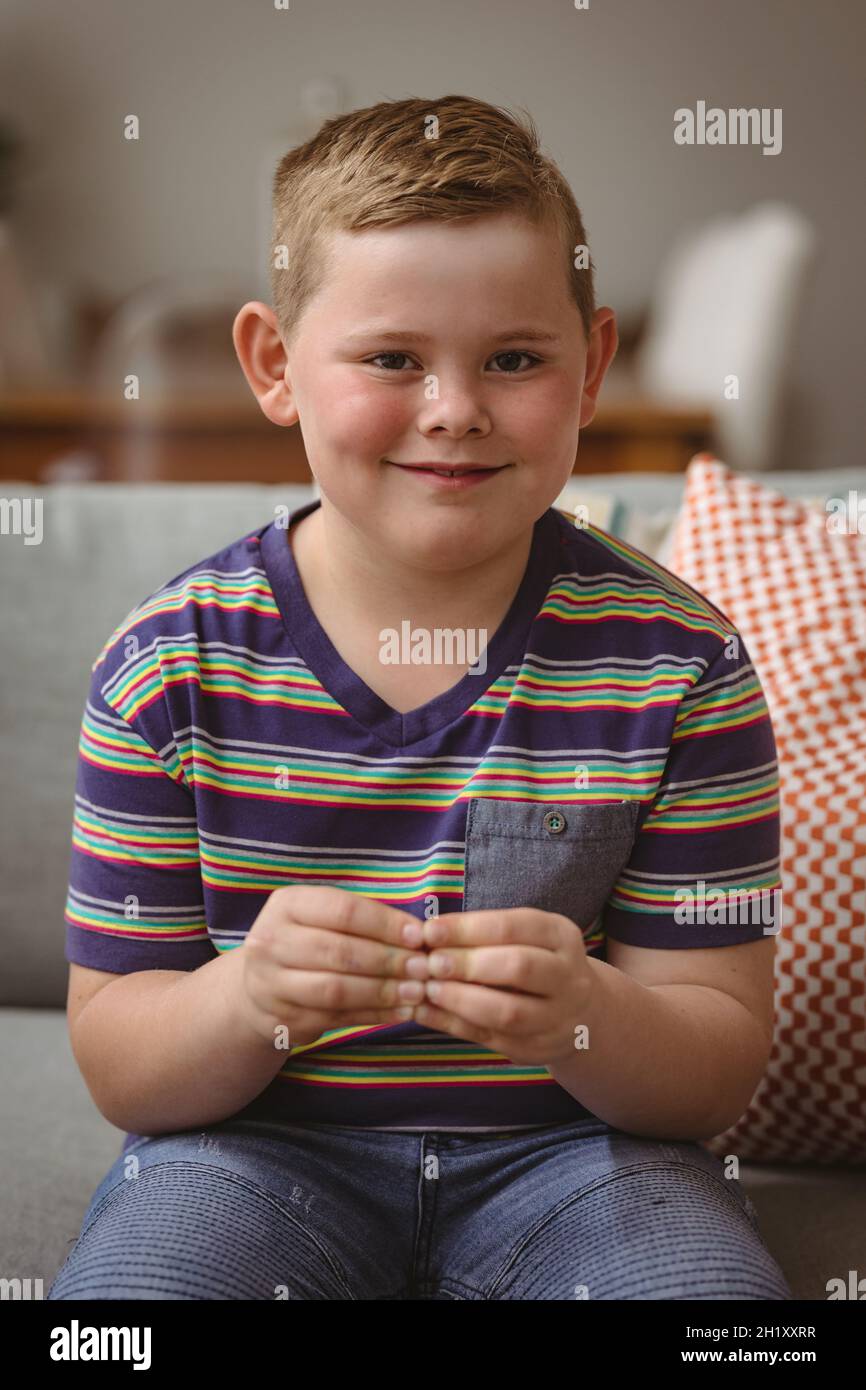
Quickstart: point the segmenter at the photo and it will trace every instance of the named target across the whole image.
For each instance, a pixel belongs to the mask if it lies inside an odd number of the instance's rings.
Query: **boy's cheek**
[[[373,454],[379,456],[386,454],[388,445],[395,446],[408,431],[415,418],[415,412],[409,409],[409,398],[397,399],[394,392],[381,385],[344,379],[333,382],[315,399],[314,408],[321,420],[323,433],[347,454],[356,456]]]

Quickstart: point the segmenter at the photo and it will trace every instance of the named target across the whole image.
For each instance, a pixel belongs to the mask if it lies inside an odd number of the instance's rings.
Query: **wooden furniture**
[[[268,422],[244,382],[216,395],[166,403],[94,398],[75,385],[0,395],[0,478],[34,481],[90,480],[136,482],[311,482],[300,427],[281,428]],[[708,410],[664,404],[614,390],[607,398],[605,383],[595,420],[581,433],[575,472],[682,471],[695,452],[712,446],[712,416]]]

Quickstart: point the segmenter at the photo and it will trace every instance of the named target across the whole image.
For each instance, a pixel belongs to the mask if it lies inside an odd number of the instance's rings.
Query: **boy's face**
[[[591,420],[599,387],[618,344],[613,310],[598,309],[587,346],[578,309],[569,295],[561,247],[555,234],[510,214],[498,214],[459,224],[424,221],[400,227],[334,234],[329,242],[329,268],[323,284],[307,306],[287,357],[271,310],[260,304],[245,305],[235,322],[235,344],[247,378],[268,418],[285,425],[300,420],[306,452],[326,505],[392,559],[430,569],[477,562],[526,531],[559,494],[572,472],[580,428]],[[485,465],[500,469],[474,485],[455,488],[396,464]],[[530,332],[551,336],[534,341]]]

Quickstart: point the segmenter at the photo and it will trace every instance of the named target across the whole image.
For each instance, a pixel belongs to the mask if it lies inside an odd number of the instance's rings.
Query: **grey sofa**
[[[239,485],[116,486],[101,484],[59,484],[43,487],[7,482],[0,486],[0,498],[42,499],[42,544],[25,545],[22,535],[0,535],[0,711],[1,818],[0,823],[0,960],[0,1277],[41,1280],[45,1291],[77,1234],[89,1197],[120,1149],[122,1134],[102,1118],[87,1091],[69,1047],[65,1014],[67,976],[63,922],[79,726],[92,662],[112,629],[138,602],[187,566],[271,518],[277,502],[297,507],[314,495],[310,488]],[[756,1207],[764,1238],[785,1271],[797,1299],[825,1299],[827,1279],[866,1271],[866,1170],[752,1165],[743,1165],[741,1179]],[[640,547],[658,554],[682,490],[680,475],[598,475],[574,481],[587,491],[617,495],[625,504],[625,520],[610,525]],[[793,495],[811,495],[865,485],[862,470],[831,474],[771,474],[766,481]]]

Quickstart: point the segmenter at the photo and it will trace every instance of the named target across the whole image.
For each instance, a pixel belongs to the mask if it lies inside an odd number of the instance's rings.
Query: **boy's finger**
[[[410,974],[417,978],[427,977],[427,954],[422,950],[413,951],[372,940],[364,936],[310,926],[293,920],[288,930],[271,931],[266,946],[267,957],[270,963],[283,967],[313,971],[332,971],[340,974],[370,976],[407,976],[406,963],[412,959],[418,963]]]
[[[561,960],[553,952],[533,946],[520,947],[521,954],[518,959],[510,946],[436,948],[427,958],[430,980],[456,980],[496,987],[507,991],[549,997],[554,994],[561,971]],[[519,963],[520,979],[514,979],[515,969]]]
[[[365,937],[403,948],[413,943],[404,938],[403,927],[412,926],[417,928],[417,945],[422,939],[421,924],[408,913],[357,893],[325,885],[293,884],[273,891],[267,905],[269,918],[278,924],[287,921]]]
[[[520,1014],[518,1018],[513,1017],[515,994],[499,989],[456,981],[428,981],[426,985],[427,1000],[415,1010],[416,1021],[427,1022],[426,1009],[431,1006],[441,1010],[470,1027],[492,1033],[526,1036],[542,1033],[549,1014],[549,1002],[534,995],[519,993]]]
[[[553,951],[560,945],[560,935],[552,914],[540,914],[535,908],[486,909],[460,913],[446,913],[423,922],[424,944],[427,948],[450,946],[468,946],[526,944]]]
[[[421,981],[409,981],[290,969],[278,975],[274,995],[282,1005],[300,1007],[313,1011],[319,1009],[336,1016],[344,1012],[353,1015],[360,1010],[382,1010],[395,1011],[403,1007],[413,1007],[421,1003],[425,996],[425,983]]]

